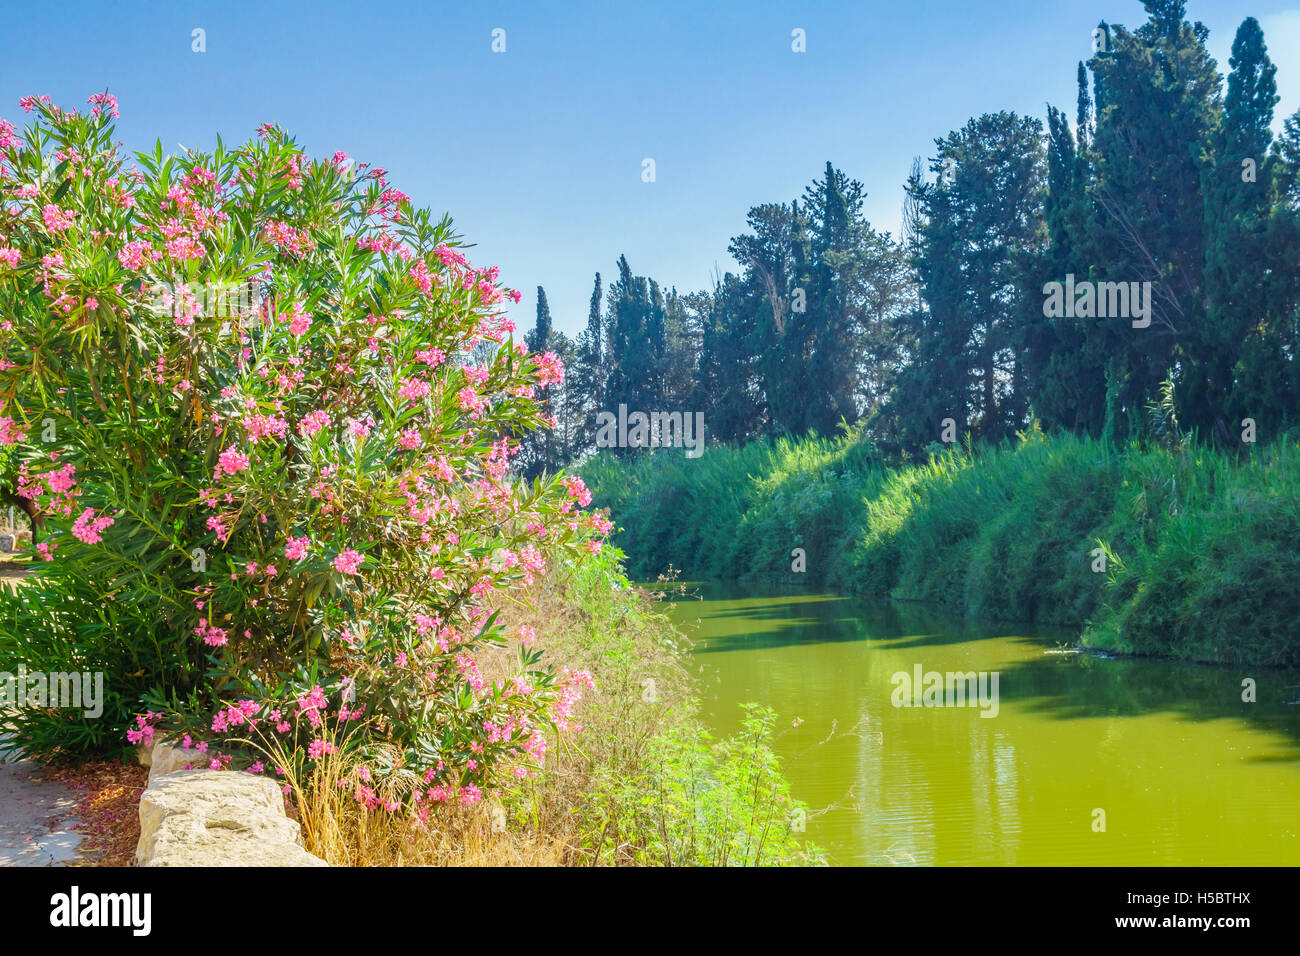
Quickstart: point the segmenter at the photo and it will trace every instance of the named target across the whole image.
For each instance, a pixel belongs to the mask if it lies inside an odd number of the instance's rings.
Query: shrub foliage
[[[472,266],[448,218],[434,219],[387,182],[386,173],[344,156],[312,161],[276,126],[239,147],[165,156],[161,146],[127,159],[114,143],[115,99],[100,93],[79,113],[26,97],[27,129],[0,121],[0,439],[10,456],[13,493],[32,502],[45,525],[31,582],[0,602],[0,656],[35,669],[105,670],[109,706],[98,722],[52,709],[19,712],[18,742],[38,754],[103,748],[128,729],[133,743],[181,734],[215,766],[240,764],[240,743],[273,733],[282,751],[315,760],[344,738],[411,804],[475,799],[505,772],[526,777],[544,752],[548,728],[564,728],[586,676],[554,674],[524,647],[512,678],[488,682],[478,670],[475,652],[504,639],[485,598],[534,579],[557,556],[576,559],[600,547],[601,519],[578,510],[590,497],[577,478],[516,485],[507,470],[519,436],[545,423],[534,392],[564,376],[558,359],[514,345],[497,269]],[[363,733],[325,734],[341,723],[365,728]]]

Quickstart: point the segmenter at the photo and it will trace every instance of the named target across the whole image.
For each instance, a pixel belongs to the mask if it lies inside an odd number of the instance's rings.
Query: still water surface
[[[912,605],[866,603],[830,594],[693,583],[670,597],[672,618],[691,639],[706,720],[718,736],[738,730],[743,701],[757,701],[777,709],[783,730],[776,743],[796,796],[818,812],[807,823],[808,838],[824,848],[833,864],[1051,865],[1298,865],[1300,853],[1300,672],[1098,657],[1060,651],[1070,636],[1008,627],[977,628]],[[998,673],[998,714],[982,718],[978,707],[895,707],[893,676],[924,671]],[[1257,703],[1241,701],[1245,676],[1257,682]],[[1105,811],[1105,832],[1093,831],[1097,809]]]

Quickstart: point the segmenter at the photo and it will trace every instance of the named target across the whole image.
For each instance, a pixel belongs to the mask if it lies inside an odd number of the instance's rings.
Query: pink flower
[[[27,434],[14,420],[7,416],[0,416],[0,445],[10,446],[26,440]]]
[[[243,423],[249,435],[249,439],[255,444],[262,439],[272,437],[284,438],[287,432],[288,425],[284,418],[278,415],[249,415],[244,419]]]
[[[307,229],[297,230],[282,221],[271,221],[264,229],[264,236],[279,248],[297,256],[301,256],[315,246]]]
[[[416,358],[420,361],[432,367],[436,366],[445,361],[445,353],[440,349],[432,348],[423,350],[416,351]]]
[[[228,642],[227,632],[213,625],[206,619],[200,619],[198,626],[194,628],[194,633],[200,636],[207,645],[216,647],[223,646]],[[200,744],[200,750],[204,749],[204,745]]]
[[[114,524],[114,519],[108,516],[94,517],[94,509],[87,507],[75,521],[72,530],[73,535],[86,544],[98,544],[102,539],[102,531]]]
[[[554,352],[547,351],[537,358],[537,373],[540,384],[545,385],[558,383],[563,381],[565,370],[562,362]]]
[[[574,476],[570,476],[563,479],[563,485],[569,496],[577,501],[579,505],[584,506],[590,504],[592,497],[590,492],[581,478]]]
[[[134,270],[140,270],[146,263],[150,249],[150,244],[146,241],[137,240],[126,243],[118,252],[119,261],[124,267]]]
[[[485,400],[470,386],[461,389],[457,394],[458,401],[462,410],[470,413],[474,417],[479,417],[486,406]]]
[[[241,452],[233,444],[220,454],[215,474],[218,480],[223,473],[232,475],[247,469],[249,465],[249,459],[247,455]]]
[[[291,560],[296,560],[300,559],[308,553],[309,539],[306,535],[297,538],[290,536],[287,539],[285,550],[286,557]]]
[[[336,570],[345,575],[356,575],[365,556],[349,548],[337,555],[333,563]]]
[[[99,116],[105,107],[113,118],[119,118],[119,113],[117,99],[113,94],[103,93],[91,95],[87,102],[93,106],[91,111],[92,115]]]
[[[215,533],[218,539],[223,542],[227,541],[230,533],[221,517],[217,515],[207,517],[206,526]]]
[[[0,261],[11,267],[16,267],[20,261],[21,255],[18,249],[10,247],[0,247]]]
[[[306,333],[312,324],[312,319],[305,311],[301,302],[294,302],[290,312],[281,316],[282,321],[288,319],[290,333],[296,336],[300,336]]]
[[[416,404],[431,392],[429,383],[419,379],[402,379],[398,391],[399,396],[411,404]]]
[[[47,229],[51,232],[60,232],[71,226],[75,213],[70,210],[66,211],[54,204],[46,204],[43,208],[43,219]]]
[[[299,432],[304,438],[313,436],[331,423],[331,418],[328,412],[318,409],[309,413],[299,424]]]
[[[311,741],[308,747],[308,754],[311,759],[318,759],[325,755],[336,752],[336,747],[332,742],[321,739]]]

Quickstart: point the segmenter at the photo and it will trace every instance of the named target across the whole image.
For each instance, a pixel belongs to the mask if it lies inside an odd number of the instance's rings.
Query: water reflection
[[[777,742],[798,797],[824,812],[808,821],[809,838],[825,846],[835,863],[916,864],[1248,865],[1300,863],[1300,704],[1300,675],[1292,672],[1099,657],[1061,651],[1068,633],[968,625],[915,605],[865,603],[835,595],[800,592],[778,594],[733,586],[693,585],[686,595],[673,595],[673,616],[694,641],[706,719],[723,735],[738,728],[741,701],[755,700],[776,708],[785,728]],[[891,677],[917,667],[942,673],[999,672],[998,717],[983,720],[977,707],[893,707]],[[1244,677],[1257,681],[1257,703],[1241,701]],[[1104,833],[1093,829],[1098,810],[1106,816]]]

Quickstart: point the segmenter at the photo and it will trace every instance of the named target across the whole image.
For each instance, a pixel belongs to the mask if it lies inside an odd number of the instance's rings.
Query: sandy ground
[[[71,831],[73,820],[68,816],[77,802],[72,790],[59,783],[42,779],[40,766],[29,760],[15,758],[0,737],[0,797],[0,866],[42,866],[61,865],[77,859],[81,836]]]
[[[0,866],[42,866],[59,865],[76,858],[81,836],[69,830],[73,820],[67,818],[76,801],[73,791],[60,783],[42,779],[39,765],[29,760],[17,758],[7,747],[4,738],[0,735]],[[25,565],[0,558],[0,586],[15,587],[25,573]]]
[[[16,587],[28,571],[28,565],[24,562],[14,561],[0,551],[0,585],[11,587]]]

